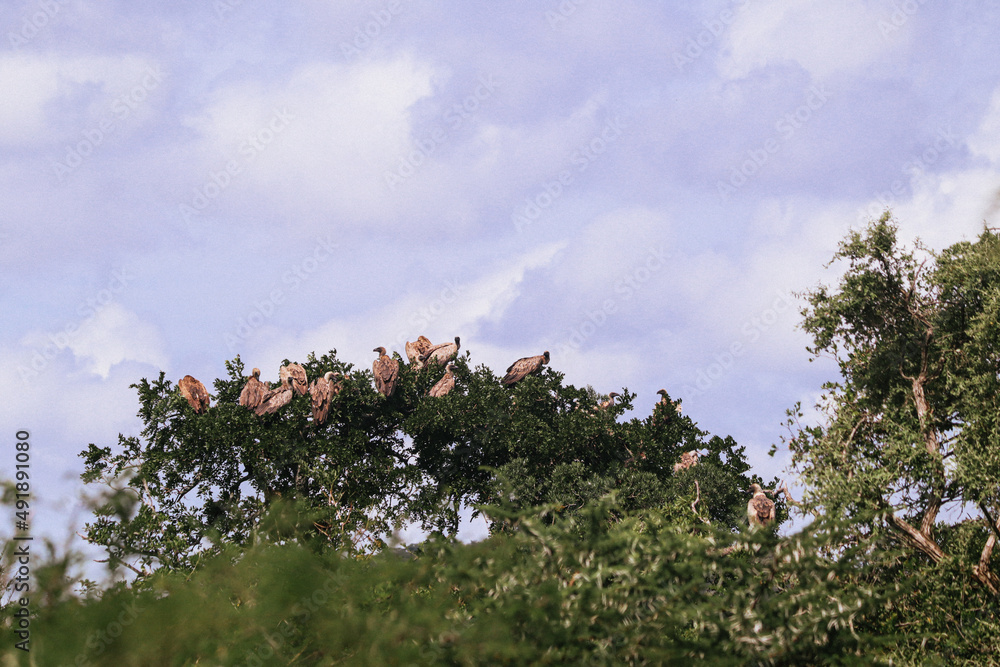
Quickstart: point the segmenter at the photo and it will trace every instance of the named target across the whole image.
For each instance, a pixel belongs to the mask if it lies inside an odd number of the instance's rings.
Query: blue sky
[[[33,0],[0,5],[0,304],[1,434],[31,430],[41,521],[57,536],[78,508],[80,453],[90,441],[105,446],[140,430],[132,383],[142,377],[194,375],[209,385],[235,354],[273,380],[281,360],[337,348],[340,357],[368,368],[376,345],[395,351],[422,333],[436,342],[458,335],[474,360],[501,373],[512,360],[546,350],[571,384],[638,392],[636,416],[645,416],[664,387],[707,432],[735,437],[761,476],[781,475],[788,460],[766,454],[783,433],[784,411],[798,401],[810,406],[836,370],[829,362],[809,363],[794,293],[836,279],[837,268],[823,269],[845,232],[891,205],[906,238],[942,248],[997,223],[1000,175],[1000,8],[981,2],[762,0],[600,3],[578,0],[476,4],[455,2],[202,2],[146,3]]]

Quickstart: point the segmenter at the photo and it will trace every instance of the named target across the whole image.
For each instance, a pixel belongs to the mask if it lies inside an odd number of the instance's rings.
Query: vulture
[[[273,414],[290,403],[294,394],[291,376],[286,373],[281,377],[281,384],[277,387],[266,392],[263,397],[260,403],[254,410],[257,415]]]
[[[423,363],[421,357],[433,347],[430,340],[421,334],[415,342],[405,342],[405,352],[410,363],[415,369],[419,369],[423,367]]]
[[[675,463],[674,468],[675,473],[685,469],[690,468],[698,464],[698,454],[696,450],[690,450],[682,454],[679,462]]]
[[[616,392],[612,392],[608,395],[608,399],[599,403],[598,409],[605,410],[613,406],[615,402],[615,398],[621,396]]]
[[[209,405],[209,395],[204,385],[199,381],[190,375],[186,375],[179,381],[178,386],[181,394],[186,400],[196,414],[203,414],[207,409]]]
[[[260,368],[253,368],[252,373],[240,394],[239,400],[239,404],[251,410],[255,410],[261,403],[265,394],[270,388],[269,383],[259,381],[260,372]]]
[[[751,489],[753,496],[747,506],[747,511],[749,522],[752,528],[756,526],[765,527],[775,521],[775,503],[766,496],[762,488],[757,484],[752,484]]]
[[[333,395],[340,392],[339,382],[336,386],[332,380],[335,375],[334,371],[326,372],[324,376],[313,381],[309,388],[311,403],[312,413],[314,420],[317,424],[322,425],[327,419]]]
[[[429,396],[434,397],[439,397],[447,395],[455,386],[455,378],[452,372],[454,368],[454,364],[450,363],[446,365],[446,373],[429,391]]]
[[[506,375],[502,378],[501,383],[505,385],[511,385],[517,383],[525,377],[530,374],[539,372],[544,364],[548,363],[550,359],[549,351],[545,351],[542,355],[522,358],[513,363],[507,370]]]
[[[291,363],[286,366],[279,367],[279,377],[283,382],[287,375],[291,380],[290,384],[295,392],[300,395],[305,395],[308,390],[308,381],[305,369],[300,365],[295,363]]]
[[[374,362],[372,368],[377,390],[387,397],[391,396],[394,391],[398,378],[399,368],[398,361],[387,355],[384,347],[373,348],[373,351],[379,353],[379,357]]]
[[[456,356],[460,347],[460,338],[456,336],[453,343],[444,343],[432,346],[423,354],[420,358],[423,363],[428,364],[432,362],[440,364],[445,364]]]

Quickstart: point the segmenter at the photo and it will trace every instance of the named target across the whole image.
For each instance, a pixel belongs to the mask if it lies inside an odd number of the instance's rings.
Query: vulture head
[[[326,381],[331,381],[334,376],[337,374],[332,371],[329,371],[324,374],[324,379],[328,380]]]
[[[385,348],[380,346],[381,347],[374,348],[373,350],[374,352],[378,352],[380,356],[384,355],[386,354],[386,350]]]
[[[549,351],[544,351],[543,355],[544,357],[544,363],[548,364],[550,361],[550,355]]]
[[[255,379],[259,380],[260,374],[261,373],[260,369],[256,367],[252,369],[252,375]]]

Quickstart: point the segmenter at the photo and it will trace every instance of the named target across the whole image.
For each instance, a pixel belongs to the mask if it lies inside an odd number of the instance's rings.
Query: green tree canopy
[[[460,508],[507,500],[521,509],[552,502],[569,514],[614,490],[625,512],[666,505],[683,496],[685,508],[697,497],[704,520],[737,532],[745,523],[747,488],[760,478],[748,476],[744,452],[731,438],[708,437],[665,396],[646,419],[617,420],[636,396],[622,388],[623,401],[606,409],[599,408],[600,394],[563,383],[563,375],[549,368],[508,388],[485,365],[471,369],[469,353],[455,361],[456,388],[443,398],[426,395],[445,370],[436,364],[418,370],[400,359],[399,383],[389,399],[374,390],[370,370],[358,371],[331,352],[318,358],[311,354],[303,365],[311,379],[332,371],[344,374],[343,390],[334,397],[328,420],[320,426],[310,416],[309,396],[297,396],[277,414],[258,416],[238,403],[246,369],[239,358],[227,363],[229,377],[215,380],[213,407],[197,415],[162,372],[157,380],[136,383],[144,428],[140,437],[120,437],[118,448],[90,446],[84,453],[86,482],[104,484],[107,496],[86,531],[89,541],[107,547],[113,561],[144,575],[159,567],[191,571],[200,557],[224,544],[253,543],[264,511],[279,497],[307,510],[298,519],[298,536],[335,548],[364,552],[385,546],[382,540],[404,521],[418,521],[425,529],[453,535],[458,528]],[[699,465],[674,472],[683,451],[701,450]]]
[[[896,225],[888,213],[861,231],[850,232],[833,258],[847,266],[836,288],[821,286],[807,293],[803,327],[814,337],[813,355],[833,357],[840,366],[841,380],[827,384],[819,408],[825,419],[821,425],[795,429],[789,442],[796,467],[807,488],[804,505],[816,514],[853,521],[856,539],[871,545],[874,562],[897,547],[904,551],[884,561],[884,582],[899,582],[919,572],[927,600],[938,594],[938,605],[921,609],[905,597],[899,601],[899,617],[943,638],[964,617],[972,634],[995,637],[1000,583],[995,545],[1000,534],[1000,262],[1000,236],[986,228],[975,242],[960,242],[937,254],[918,244],[912,249],[899,246]]]

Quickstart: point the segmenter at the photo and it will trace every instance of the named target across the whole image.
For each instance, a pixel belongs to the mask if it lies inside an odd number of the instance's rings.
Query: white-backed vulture
[[[203,414],[207,409],[209,405],[209,395],[204,385],[199,381],[190,375],[186,375],[177,383],[181,394],[186,400],[196,414]]]
[[[324,424],[327,419],[334,391],[334,384],[332,380],[335,375],[335,372],[329,371],[321,378],[314,380],[309,389],[313,419],[316,424],[320,425]],[[339,393],[339,386],[336,392]]]
[[[611,392],[606,400],[600,402],[597,409],[605,410],[611,407],[615,404],[615,398],[621,396],[616,392]]]
[[[283,382],[286,375],[290,378],[293,390],[299,395],[305,395],[308,390],[308,379],[304,367],[296,363],[291,363],[286,366],[279,367],[279,377]]]
[[[279,386],[266,392],[263,397],[261,403],[255,408],[254,412],[259,416],[267,414],[273,414],[290,403],[295,392],[292,385],[292,378],[286,373],[282,378]]]
[[[393,394],[398,378],[399,368],[398,361],[387,355],[384,347],[377,347],[372,350],[380,354],[373,364],[373,373],[377,390],[385,396],[388,397]]]
[[[757,484],[751,484],[751,491],[753,495],[747,506],[747,513],[749,522],[752,527],[765,527],[774,522],[776,517],[775,508],[775,503],[766,496],[762,488]]]
[[[421,361],[425,364],[435,363],[440,364],[445,364],[453,359],[457,354],[460,347],[460,337],[456,336],[453,343],[444,343],[432,346],[420,357]]]
[[[439,397],[447,395],[455,386],[455,378],[452,372],[454,368],[454,364],[449,363],[446,367],[446,373],[429,391],[429,396],[434,397]]]
[[[252,374],[248,379],[239,397],[239,404],[251,410],[255,410],[261,403],[265,394],[270,388],[269,383],[260,381],[260,368],[253,368]]]
[[[423,361],[419,358],[429,351],[433,346],[430,340],[421,334],[415,342],[405,342],[405,352],[410,363],[415,369],[419,369],[423,367]]]
[[[675,463],[674,468],[674,472],[676,473],[684,469],[690,468],[698,464],[699,457],[696,450],[692,450],[682,453],[679,462]]]
[[[511,385],[517,383],[529,374],[540,372],[542,366],[550,361],[550,355],[549,351],[545,351],[542,355],[522,358],[516,361],[508,368],[505,376],[500,382],[505,385]]]

